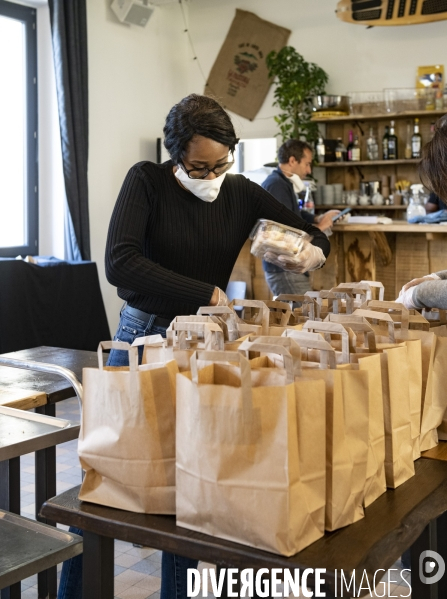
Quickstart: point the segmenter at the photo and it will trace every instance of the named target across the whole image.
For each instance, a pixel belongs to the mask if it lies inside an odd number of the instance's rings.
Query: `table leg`
[[[20,514],[20,456],[9,460],[0,461],[0,508],[13,513]],[[20,599],[21,595],[21,584],[20,582],[1,590],[1,599]]]
[[[114,539],[98,535],[84,530],[83,551],[83,599],[113,599],[114,595]]]
[[[438,546],[437,539],[437,521],[433,520],[424,530],[420,537],[415,541],[411,547],[411,570],[412,574],[411,578],[412,596],[415,599],[438,599],[438,587],[438,583],[426,584],[420,580],[420,558],[422,553],[428,550],[433,551],[437,551]]]
[[[436,550],[441,556],[445,563],[446,567],[446,572],[443,576],[438,583],[438,597],[447,597],[447,513],[445,513],[436,520],[437,531],[437,546]]]
[[[36,519],[41,522],[54,526],[56,524],[38,516],[38,514],[42,505],[47,499],[56,496],[56,447],[55,446],[35,452],[35,497]],[[38,574],[38,599],[44,599],[48,596],[51,599],[56,599],[57,595],[57,568],[53,567]],[[55,417],[55,404],[47,404],[41,407],[36,408],[36,412]]]

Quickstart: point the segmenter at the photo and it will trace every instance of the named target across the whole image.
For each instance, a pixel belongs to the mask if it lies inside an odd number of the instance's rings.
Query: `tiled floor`
[[[115,544],[115,597],[119,599],[159,599],[161,579],[161,552],[150,548],[138,548],[129,543],[117,540]],[[57,446],[57,494],[81,483],[81,471],[77,455],[77,440]],[[34,502],[34,453],[21,457],[21,501],[22,515],[33,519],[35,507]],[[63,418],[75,421],[79,420],[78,404],[76,399],[71,399],[57,404],[57,416]],[[409,588],[405,585],[390,584],[384,596],[384,589],[378,589],[378,597],[408,597]],[[34,576],[22,581],[22,599],[37,599],[37,577]],[[400,579],[399,572],[393,571],[391,580]],[[199,568],[208,567],[214,567],[209,564],[201,563]],[[400,563],[395,563],[393,568],[400,569]],[[211,599],[213,595],[209,593],[207,598]],[[61,564],[57,569],[60,575]]]

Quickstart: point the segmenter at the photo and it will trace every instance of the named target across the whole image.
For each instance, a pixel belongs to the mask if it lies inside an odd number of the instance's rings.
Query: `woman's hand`
[[[278,255],[267,251],[263,258],[268,262],[270,262],[289,272],[302,273],[314,270],[320,267],[324,264],[325,260],[324,254],[320,248],[309,243],[306,243],[302,251],[292,260],[290,256],[284,255]]]
[[[438,280],[441,278],[435,273],[433,273],[420,278],[416,278],[410,281],[402,287],[401,293],[406,291],[412,287],[416,286],[426,281],[434,280]]]
[[[212,297],[210,301],[210,306],[228,306],[230,302],[228,298],[224,292],[219,288],[215,287]]]

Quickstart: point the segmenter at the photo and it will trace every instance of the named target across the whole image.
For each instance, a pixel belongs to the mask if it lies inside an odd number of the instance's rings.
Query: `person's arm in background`
[[[433,193],[430,193],[429,197],[425,205],[425,207],[427,214],[436,212],[444,208],[444,206],[442,202],[438,196],[432,192]]]
[[[396,301],[404,304],[409,309],[435,308],[442,309],[447,309],[447,270],[441,271],[415,279],[404,285]]]
[[[275,179],[270,177],[262,184],[262,188],[269,192],[273,197],[295,213],[298,213],[293,204],[294,200],[291,192],[287,188],[287,183],[279,178]],[[339,213],[339,210],[331,210],[320,215],[315,215],[305,210],[299,210],[299,214],[307,223],[312,224],[322,231],[325,231],[332,228],[333,224],[332,218]]]

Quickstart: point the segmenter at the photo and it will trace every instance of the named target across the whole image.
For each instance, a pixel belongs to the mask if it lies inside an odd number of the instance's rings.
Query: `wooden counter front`
[[[331,253],[324,267],[310,275],[313,290],[329,289],[343,282],[366,280],[380,280],[385,286],[385,300],[394,300],[405,283],[414,278],[438,271],[447,269],[447,225],[429,225],[409,224],[405,221],[395,221],[390,225],[354,224],[335,225],[331,237]],[[261,300],[270,299],[272,296],[265,280],[261,261],[250,254],[251,241],[247,241],[240,253],[231,277],[232,280],[241,280],[247,282],[247,297]]]
[[[354,224],[343,224],[334,226],[331,240],[331,253],[324,268],[312,274],[312,289],[329,289],[342,282],[369,280],[381,281],[385,287],[385,300],[394,300],[405,283],[414,278],[438,271],[447,269],[447,226],[438,224],[427,225],[409,224],[405,221],[395,221],[390,225]]]

